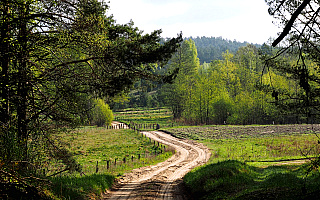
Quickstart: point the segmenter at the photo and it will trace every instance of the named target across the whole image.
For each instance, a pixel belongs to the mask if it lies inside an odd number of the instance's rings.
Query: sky
[[[175,37],[182,31],[184,37],[195,37],[199,36],[214,37],[221,37],[225,39],[234,40],[241,42],[246,42],[262,44],[271,38],[275,38],[280,30],[277,26],[273,24],[273,18],[268,13],[268,7],[264,0],[110,0],[108,15],[114,15],[114,19],[120,24],[125,24],[132,20],[135,26],[146,33],[150,33],[154,30],[162,29],[161,37]]]

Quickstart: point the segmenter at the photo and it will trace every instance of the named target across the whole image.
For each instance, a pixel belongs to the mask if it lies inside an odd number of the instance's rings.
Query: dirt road
[[[105,199],[115,200],[119,199],[124,200],[139,200],[143,199],[164,200],[174,199],[175,200],[183,200],[188,198],[181,187],[182,177],[193,168],[207,162],[210,157],[210,151],[203,145],[192,141],[179,139],[165,133],[158,131],[154,131],[150,132],[143,132],[143,134],[163,144],[170,146],[176,150],[176,153],[166,161],[153,166],[145,167],[133,170],[132,172],[125,175],[120,180],[117,188],[105,194]]]

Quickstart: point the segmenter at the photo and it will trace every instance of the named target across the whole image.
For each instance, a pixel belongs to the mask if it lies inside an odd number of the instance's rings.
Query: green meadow
[[[101,195],[105,190],[111,188],[116,178],[133,169],[158,163],[167,159],[171,156],[173,152],[170,148],[166,148],[162,145],[154,145],[154,142],[144,137],[140,133],[127,129],[113,130],[104,128],[88,127],[84,127],[68,133],[60,134],[59,137],[69,144],[69,150],[73,153],[76,160],[82,167],[82,173],[63,173],[50,178],[52,191],[51,197],[59,199],[99,199]],[[50,170],[48,170],[47,174],[50,174]]]

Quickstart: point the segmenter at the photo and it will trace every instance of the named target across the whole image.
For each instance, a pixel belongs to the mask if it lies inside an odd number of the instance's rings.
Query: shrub
[[[100,127],[102,126],[109,125],[110,125],[113,120],[113,115],[112,111],[109,106],[109,105],[105,103],[102,99],[95,99],[94,102],[94,107],[92,110],[92,118],[91,123]]]

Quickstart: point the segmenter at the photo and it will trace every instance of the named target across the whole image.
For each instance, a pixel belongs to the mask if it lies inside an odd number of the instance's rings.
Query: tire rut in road
[[[145,167],[133,170],[132,172],[125,175],[119,180],[118,189],[108,194],[105,199],[115,200],[118,199],[129,199],[127,200],[144,199],[168,200],[175,199],[186,199],[180,186],[182,181],[183,176],[193,168],[207,162],[211,155],[209,150],[203,145],[192,141],[179,139],[165,133],[158,131],[153,131],[151,132],[143,132],[143,134],[152,139],[166,145],[170,146],[175,149],[176,153],[172,157],[165,161],[154,166]]]

